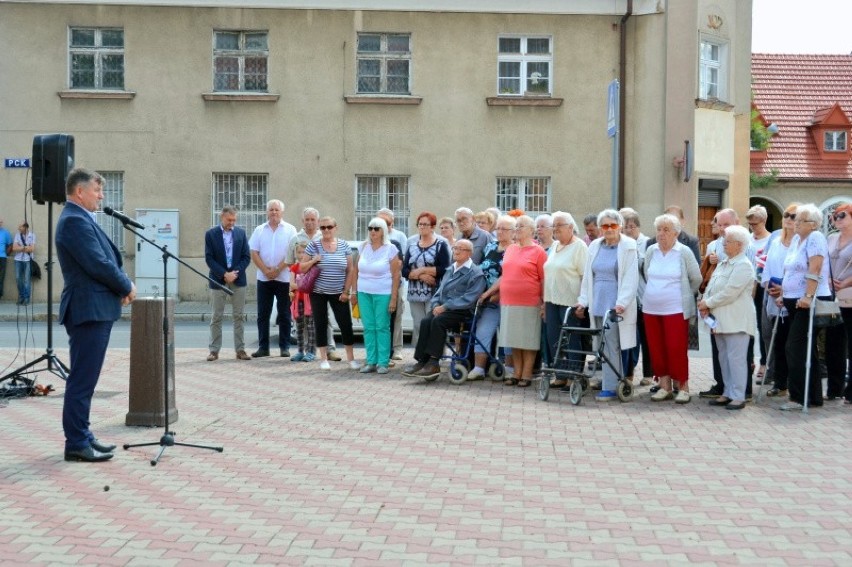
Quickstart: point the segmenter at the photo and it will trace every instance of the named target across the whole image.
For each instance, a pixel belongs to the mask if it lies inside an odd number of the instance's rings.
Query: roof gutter
[[[619,100],[619,134],[620,140],[618,146],[618,200],[619,208],[624,206],[625,198],[625,158],[626,154],[625,149],[626,107],[626,62],[627,40],[626,23],[633,13],[633,0],[627,0],[627,10],[620,20],[619,59],[619,83],[620,87]]]

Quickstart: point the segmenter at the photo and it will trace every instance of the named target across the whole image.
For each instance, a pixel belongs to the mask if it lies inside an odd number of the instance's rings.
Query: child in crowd
[[[310,362],[316,360],[316,349],[315,332],[309,293],[299,289],[299,285],[303,285],[308,274],[300,273],[298,261],[290,267],[293,277],[290,292],[292,318],[296,321],[298,353],[290,359],[295,362],[301,361]],[[311,259],[304,253],[308,242],[299,242],[295,247],[295,254],[300,263]]]

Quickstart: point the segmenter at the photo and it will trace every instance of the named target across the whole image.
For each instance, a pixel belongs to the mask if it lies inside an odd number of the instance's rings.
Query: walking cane
[[[816,298],[813,298],[810,303],[809,311],[808,332],[807,348],[804,393],[802,413],[808,414],[809,390],[812,354],[813,334],[814,317],[816,304]]]
[[[774,346],[779,323],[781,316],[780,312],[774,323],[769,347],[769,351],[767,355],[767,369],[764,376],[768,375],[769,368],[776,369],[771,365],[775,363]],[[756,406],[763,399],[765,386],[767,381],[764,379],[761,383],[755,402]]]

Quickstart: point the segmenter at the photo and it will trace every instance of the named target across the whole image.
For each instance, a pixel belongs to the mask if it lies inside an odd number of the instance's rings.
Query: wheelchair
[[[458,330],[448,332],[445,347],[449,354],[442,355],[441,360],[449,360],[448,377],[450,382],[455,385],[460,385],[466,382],[469,373],[473,367],[474,347],[478,344],[487,353],[488,359],[486,375],[493,380],[501,380],[506,372],[503,363],[496,357],[492,355],[490,345],[484,345],[476,336],[476,326],[482,307],[478,302],[469,321],[462,324]],[[426,378],[427,383],[437,380],[438,376]]]
[[[613,310],[607,311],[602,328],[571,327],[567,324],[576,309],[572,307],[566,311],[555,349],[554,359],[550,367],[544,367],[539,383],[538,393],[541,401],[547,401],[549,397],[551,376],[570,381],[570,402],[575,405],[582,403],[585,392],[589,390],[590,380],[604,363],[611,368],[618,378],[616,393],[620,401],[627,402],[631,400],[633,392],[632,381],[626,378],[605,354],[606,332],[623,319]],[[584,337],[591,339],[592,348],[586,349],[582,347]],[[582,345],[578,348],[570,346],[578,342]],[[587,365],[586,360],[589,355],[593,357]]]

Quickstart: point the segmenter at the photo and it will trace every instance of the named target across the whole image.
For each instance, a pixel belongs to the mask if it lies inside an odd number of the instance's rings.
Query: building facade
[[[360,239],[374,210],[387,205],[398,213],[397,228],[412,234],[415,215],[426,209],[444,217],[458,206],[520,208],[532,214],[565,209],[579,218],[612,205],[613,142],[608,136],[608,84],[621,78],[620,178],[615,185],[616,204],[636,208],[652,233],[651,220],[669,203],[685,208],[689,231],[702,230],[702,207],[732,206],[744,210],[748,203],[751,1],[547,0],[525,2],[522,12],[516,2],[436,1],[327,0],[306,5],[292,0],[232,2],[197,1],[0,1],[0,41],[13,56],[0,59],[0,143],[5,157],[27,157],[35,135],[62,131],[76,136],[76,163],[106,173],[107,204],[130,214],[143,209],[179,210],[180,252],[185,261],[203,270],[203,234],[226,202],[240,207],[240,224],[250,229],[265,220],[265,200],[280,197],[288,207],[284,219],[298,226],[300,209],[310,205],[337,218],[341,238]],[[8,226],[20,209],[27,183],[26,170],[3,169],[0,202]],[[100,219],[122,244],[130,273],[134,271],[139,244],[108,219]],[[206,283],[184,274],[177,289],[182,299],[206,298]],[[46,207],[29,206],[37,233],[46,239]]]

